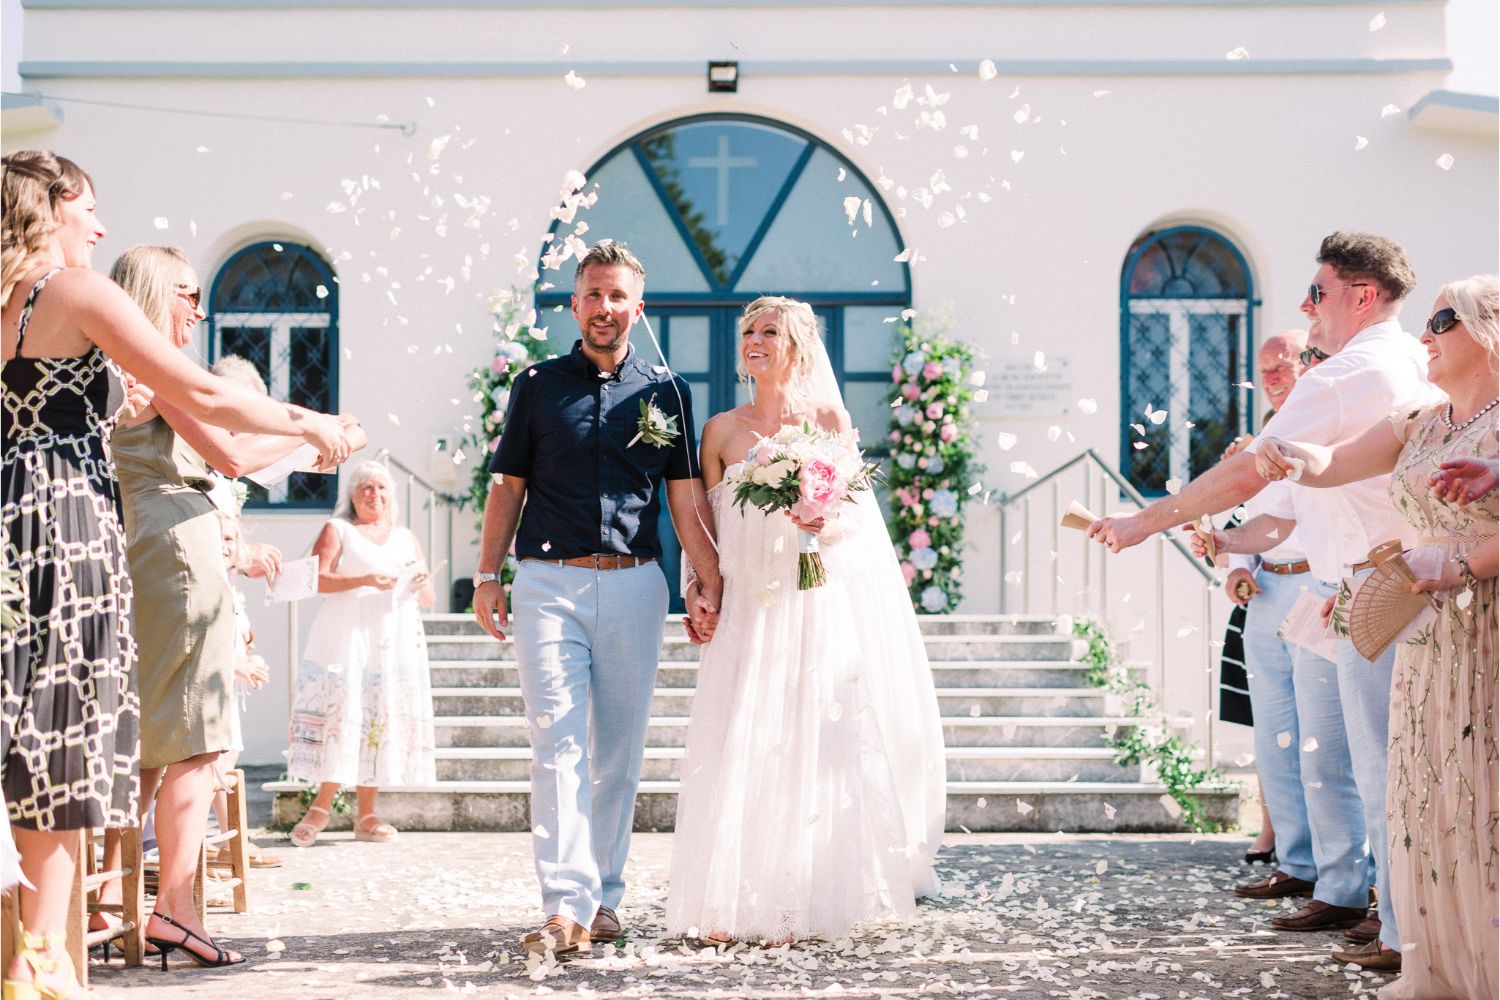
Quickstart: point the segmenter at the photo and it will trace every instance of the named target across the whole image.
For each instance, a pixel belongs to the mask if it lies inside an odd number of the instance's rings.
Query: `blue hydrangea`
[[[950,356],[944,360],[942,364],[945,374],[953,378],[957,378],[961,372],[961,364],[960,359],[954,356]]]
[[[907,355],[902,364],[902,367],[909,376],[916,376],[921,372],[926,362],[926,358],[924,354],[920,352],[914,352]]]
[[[929,505],[932,512],[941,517],[954,517],[958,511],[958,496],[954,491],[947,489],[939,489],[934,492]]]
[[[518,365],[528,360],[528,349],[525,344],[517,340],[510,340],[502,343],[497,347],[497,352],[505,357],[514,365]]]
[[[940,474],[945,467],[945,463],[941,456],[936,456],[929,457],[926,472],[933,475]]]
[[[897,409],[895,414],[896,420],[899,425],[903,427],[909,426],[915,418],[915,410],[909,405],[904,404]]]
[[[929,547],[920,547],[912,550],[908,560],[919,571],[934,569],[938,561],[938,555],[935,550]]]
[[[915,466],[916,458],[912,453],[903,452],[896,456],[897,463],[903,470],[910,470]]]
[[[923,608],[930,613],[938,613],[946,610],[948,603],[948,595],[939,587],[935,585],[925,588],[922,592],[920,598]]]

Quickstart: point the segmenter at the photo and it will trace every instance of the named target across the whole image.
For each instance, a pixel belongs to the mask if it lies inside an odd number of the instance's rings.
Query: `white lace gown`
[[[679,796],[667,908],[668,933],[697,936],[719,933],[747,941],[840,936],[858,924],[912,919],[917,898],[940,891],[932,864],[944,829],[945,783],[943,742],[935,692],[919,629],[876,503],[868,493],[844,508],[836,529],[844,537],[821,545],[829,583],[808,591],[797,590],[796,529],[784,514],[737,508],[722,486],[711,490],[725,585],[718,631],[702,653]]]

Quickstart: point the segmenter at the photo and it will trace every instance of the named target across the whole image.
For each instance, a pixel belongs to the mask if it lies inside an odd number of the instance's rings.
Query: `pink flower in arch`
[[[939,436],[942,441],[946,443],[950,443],[956,439],[958,432],[956,424],[949,422],[942,425],[939,431]]]
[[[910,545],[913,549],[920,548],[927,548],[931,547],[931,539],[929,533],[925,530],[919,528],[911,533],[908,540]]]
[[[924,377],[929,380],[933,380],[942,377],[944,371],[941,363],[934,361],[928,361],[925,365],[923,371]]]
[[[911,563],[903,561],[900,565],[900,569],[907,585],[911,584],[917,575],[917,571]]]
[[[903,386],[901,392],[902,396],[909,401],[915,401],[920,394],[920,389],[915,383],[908,383]]]

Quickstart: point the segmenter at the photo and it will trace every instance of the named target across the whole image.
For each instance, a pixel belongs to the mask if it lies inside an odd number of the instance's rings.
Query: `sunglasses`
[[[1315,283],[1309,286],[1308,293],[1308,297],[1312,304],[1316,305],[1321,302],[1327,291],[1351,287],[1368,287],[1370,283],[1353,283],[1336,286],[1326,290]]]
[[[1299,359],[1304,367],[1310,366],[1317,361],[1327,360],[1329,355],[1315,347],[1310,347],[1300,352]]]
[[[1432,315],[1426,323],[1426,329],[1435,335],[1441,335],[1455,326],[1461,319],[1453,308],[1445,308]]]
[[[200,306],[202,294],[201,286],[191,286],[184,284],[178,284],[176,287],[177,293],[187,299],[195,309]]]

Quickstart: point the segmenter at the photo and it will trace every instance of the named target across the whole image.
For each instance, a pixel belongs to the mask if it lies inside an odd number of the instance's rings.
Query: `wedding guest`
[[[318,590],[326,596],[311,628],[297,677],[291,724],[290,778],[318,783],[318,791],[305,816],[292,830],[291,841],[297,847],[310,847],[330,819],[335,794],[345,785],[356,786],[358,809],[354,829],[356,840],[383,843],[397,839],[397,829],[381,820],[376,811],[379,786],[429,784],[436,781],[432,708],[426,645],[419,606],[431,608],[437,598],[415,534],[398,524],[394,481],[384,463],[369,460],[355,467],[338,510],[321,532],[312,550],[319,560]]]
[[[872,491],[856,492],[836,517],[805,521],[787,512],[767,513],[750,504],[738,510],[724,476],[763,438],[789,424],[805,424],[852,437],[851,423],[809,305],[786,297],[761,297],[740,317],[738,371],[753,387],[751,402],[713,417],[704,428],[701,466],[714,514],[724,586],[717,623],[695,614],[694,634],[713,636],[703,648],[681,780],[667,906],[667,933],[723,941],[737,939],[779,945],[814,936],[835,940],[859,924],[914,920],[917,900],[940,892],[932,863],[944,830],[946,782],[941,722],[931,671],[904,578]],[[798,590],[798,531],[818,535],[828,579],[822,587]],[[694,609],[699,583],[693,578],[685,595]]]
[[[1436,620],[1412,642],[1395,644],[1396,670],[1390,696],[1391,740],[1387,799],[1392,901],[1404,946],[1398,952],[1382,940],[1334,956],[1373,969],[1402,969],[1401,979],[1380,991],[1385,1000],[1500,996],[1500,938],[1496,937],[1499,800],[1495,719],[1500,682],[1496,661],[1497,503],[1492,491],[1467,504],[1450,501],[1438,490],[1446,464],[1472,456],[1492,463],[1500,452],[1496,423],[1496,375],[1500,370],[1500,279],[1488,274],[1446,284],[1440,291],[1422,337],[1432,382],[1447,394],[1447,401],[1400,412],[1355,439],[1331,447],[1265,436],[1256,455],[1260,472],[1277,480],[1301,466],[1299,483],[1316,490],[1389,472],[1389,500],[1419,534],[1418,544],[1440,548],[1444,557],[1440,576],[1420,580],[1412,589],[1444,595]]]
[[[232,597],[222,558],[222,532],[212,499],[212,468],[230,475],[263,467],[300,446],[298,438],[284,435],[240,434],[204,422],[162,400],[116,429],[111,446],[122,495],[130,571],[135,590],[135,630],[140,650],[139,685],[141,704],[141,802],[148,806],[155,796],[155,824],[160,862],[159,885],[147,937],[174,945],[200,965],[223,965],[240,959],[211,943],[193,901],[193,885],[213,795],[219,785],[219,754],[232,748],[235,627]],[[184,253],[176,248],[138,245],[122,253],[110,275],[156,324],[161,336],[177,350],[186,348],[204,314],[198,277]],[[116,846],[112,837],[105,848],[112,862]]]
[[[20,624],[0,631],[0,786],[29,887],[20,888],[19,911],[23,934],[5,976],[8,988],[58,997],[83,996],[64,944],[77,859],[78,829],[130,825],[136,822],[139,706],[134,681],[136,646],[130,627],[133,594],[107,440],[127,403],[125,370],[156,390],[156,401],[234,429],[297,436],[314,445],[329,464],[342,460],[350,448],[336,419],[267,400],[198,368],[165,343],[153,324],[118,286],[89,269],[94,246],[107,232],[98,221],[93,183],[77,165],[50,152],[18,151],[5,156],[0,181],[0,285],[3,429],[3,533],[19,567]],[[133,410],[150,398],[150,390],[136,385],[129,398]],[[159,937],[173,929],[155,917],[147,932]]]
[[[1104,517],[1089,528],[1090,534],[1119,552],[1160,531],[1242,503],[1265,487],[1254,458],[1260,441],[1272,436],[1329,444],[1358,436],[1400,406],[1421,406],[1437,397],[1426,377],[1426,357],[1420,345],[1400,328],[1399,312],[1416,279],[1403,248],[1388,239],[1365,234],[1335,233],[1323,240],[1316,259],[1319,265],[1301,310],[1320,325],[1308,348],[1329,357],[1316,370],[1303,375],[1280,410],[1245,451],[1214,467],[1180,491],[1133,514]],[[1312,894],[1313,900],[1296,914],[1274,917],[1271,926],[1288,932],[1349,928],[1366,920],[1369,884],[1377,883],[1381,941],[1399,951],[1401,942],[1390,900],[1385,817],[1387,733],[1393,650],[1371,665],[1344,639],[1337,644],[1337,665],[1301,648],[1293,657],[1299,733],[1304,747],[1299,760],[1304,783],[1318,791],[1306,799],[1317,877],[1316,884],[1279,872],[1247,892],[1256,898]],[[1416,533],[1392,507],[1383,482],[1371,479],[1317,492],[1293,485],[1299,508],[1295,518],[1315,583],[1309,590],[1327,598],[1334,593],[1341,578],[1365,561],[1372,546],[1393,537],[1412,542]]]

